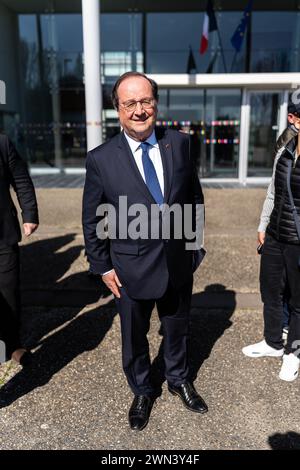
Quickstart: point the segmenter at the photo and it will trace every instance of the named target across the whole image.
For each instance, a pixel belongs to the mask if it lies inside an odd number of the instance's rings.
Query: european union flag
[[[250,19],[250,15],[252,8],[253,0],[250,0],[247,6],[244,11],[243,16],[238,26],[231,39],[231,43],[234,48],[237,52],[240,52],[245,34]]]

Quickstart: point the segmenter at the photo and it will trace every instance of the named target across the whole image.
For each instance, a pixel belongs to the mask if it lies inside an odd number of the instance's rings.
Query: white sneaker
[[[282,366],[279,374],[279,378],[282,380],[287,381],[292,381],[296,379],[298,375],[299,366],[300,362],[299,358],[292,353],[288,353],[290,354],[284,354],[283,359]]]
[[[249,357],[263,357],[267,356],[272,357],[279,357],[283,356],[284,352],[283,348],[279,350],[276,349],[271,347],[267,344],[265,340],[260,341],[262,342],[257,343],[247,346],[242,349],[243,354]]]

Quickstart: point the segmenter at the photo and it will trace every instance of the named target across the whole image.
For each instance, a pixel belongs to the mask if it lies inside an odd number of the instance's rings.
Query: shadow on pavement
[[[45,307],[43,303],[37,303],[44,308],[28,308],[22,315],[22,329],[21,334],[26,348],[36,350],[33,354],[29,365],[25,367],[0,389],[0,407],[7,406],[19,398],[36,388],[45,385],[51,377],[79,355],[86,351],[96,348],[102,341],[111,326],[116,313],[114,302],[109,298],[111,294],[105,287],[98,276],[91,276],[86,272],[73,274],[65,278],[61,279],[79,256],[83,248],[81,245],[64,248],[75,239],[75,233],[50,239],[37,241],[20,247],[21,257],[21,287],[29,290],[29,305],[34,305],[35,297],[42,288],[49,291],[54,300],[51,307]],[[74,308],[63,308],[59,302],[59,291],[68,296],[77,293],[79,301]],[[104,304],[78,316],[84,306],[97,302],[101,297]],[[80,291],[85,293],[81,300]]]
[[[98,276],[91,275],[86,271],[64,276],[78,258],[84,248],[83,245],[67,246],[75,240],[76,234],[67,235],[41,240],[20,247],[22,303],[31,307],[35,305],[51,308],[69,306],[74,308],[62,310],[61,315],[48,315],[39,322],[31,315],[22,315],[22,337],[26,347],[31,348],[38,346],[39,339],[66,322],[71,320],[84,306],[95,303],[102,297],[106,297],[110,294]]]
[[[93,350],[100,344],[111,327],[116,313],[113,301],[104,306],[96,308],[80,315],[72,320],[69,324],[40,341],[40,346],[33,354],[27,367],[25,367],[0,389],[0,408],[7,406],[36,388],[44,385],[49,382],[53,375],[57,373],[79,355],[86,351]],[[78,313],[78,309],[72,312],[73,317]]]
[[[41,290],[45,291],[54,289],[58,290],[81,291],[87,291],[89,295],[89,303],[93,303],[99,299],[99,293],[104,286],[99,276],[97,276],[97,285],[96,282],[96,276],[91,275],[86,271],[77,273],[64,278],[63,277],[70,269],[74,263],[80,256],[84,246],[80,244],[69,246],[76,238],[76,234],[69,234],[67,235],[36,241],[32,243],[20,246],[21,272],[21,288],[32,292]],[[99,290],[95,292],[95,287]]]
[[[268,441],[270,446],[272,450],[300,450],[300,434],[292,431],[283,434],[277,433],[271,436],[269,436]]]
[[[68,271],[71,266],[79,256],[83,248],[82,244],[66,248],[63,248],[75,241],[76,234],[72,234],[40,240],[20,246],[21,274],[21,284],[22,288],[33,288],[33,289],[49,287],[55,287],[64,274]]]
[[[192,305],[197,305],[200,307],[192,307],[190,318],[190,329],[191,335],[189,345],[190,380],[193,382],[197,377],[198,372],[202,364],[210,355],[215,344],[223,334],[225,330],[229,328],[232,324],[230,320],[236,306],[235,292],[232,290],[226,290],[226,286],[219,284],[212,284],[205,287],[205,291],[192,295]],[[164,379],[163,340],[162,340],[158,354],[153,362],[151,374],[153,382],[158,390],[161,389]],[[206,305],[210,296],[214,296],[215,293],[220,293],[226,295],[226,309],[217,309],[201,308],[202,304]]]

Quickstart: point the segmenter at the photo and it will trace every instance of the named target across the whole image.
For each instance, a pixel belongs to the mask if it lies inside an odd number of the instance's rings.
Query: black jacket
[[[17,212],[12,200],[10,192],[11,185],[16,193],[21,210],[23,223],[38,223],[38,211],[35,193],[32,181],[29,174],[25,163],[21,158],[7,136],[0,134],[0,246],[10,246],[15,244],[21,240],[21,232],[17,216]]]
[[[193,252],[185,249],[186,239],[176,239],[170,234],[169,240],[157,239],[123,239],[119,236],[117,227],[117,239],[107,240],[99,240],[96,233],[97,224],[101,221],[101,217],[96,215],[97,207],[102,203],[108,203],[115,207],[117,224],[120,216],[124,216],[125,210],[119,207],[119,196],[127,196],[128,207],[134,204],[142,204],[147,207],[149,217],[148,226],[153,225],[154,220],[150,218],[151,207],[155,202],[138,169],[125,136],[121,133],[106,143],[89,152],[87,158],[87,170],[83,201],[83,225],[87,257],[92,272],[101,274],[114,268],[121,282],[132,298],[142,299],[157,298],[163,295],[170,279],[174,287],[179,287],[192,279],[192,270]],[[160,134],[156,133],[162,159],[164,174],[164,202],[170,206],[176,203],[182,207],[185,203],[195,207],[195,204],[203,204],[203,195],[199,181],[193,169],[193,165],[190,157],[188,136],[176,131],[168,130]],[[126,227],[128,229],[131,219],[129,215]]]
[[[288,161],[292,160],[293,164],[290,183],[295,205],[300,216],[300,158],[295,158],[295,151],[297,144],[297,137],[289,141],[278,160],[275,173],[275,192],[274,207],[271,215],[269,224],[266,231],[273,236],[277,240],[284,243],[299,244],[300,242],[298,237],[287,189]]]

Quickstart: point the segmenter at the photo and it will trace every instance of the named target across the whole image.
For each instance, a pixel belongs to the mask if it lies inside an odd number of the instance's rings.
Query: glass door
[[[253,90],[249,92],[250,112],[250,127],[249,140],[248,163],[248,177],[258,176],[263,177],[271,175],[274,159],[274,148],[278,135],[280,111],[281,91],[255,91]]]
[[[231,89],[210,89],[204,90],[204,98],[205,104],[204,108],[205,118],[204,116],[205,127],[202,144],[201,161],[201,177],[230,178],[234,178],[238,176],[239,141],[240,130],[241,89]]]

